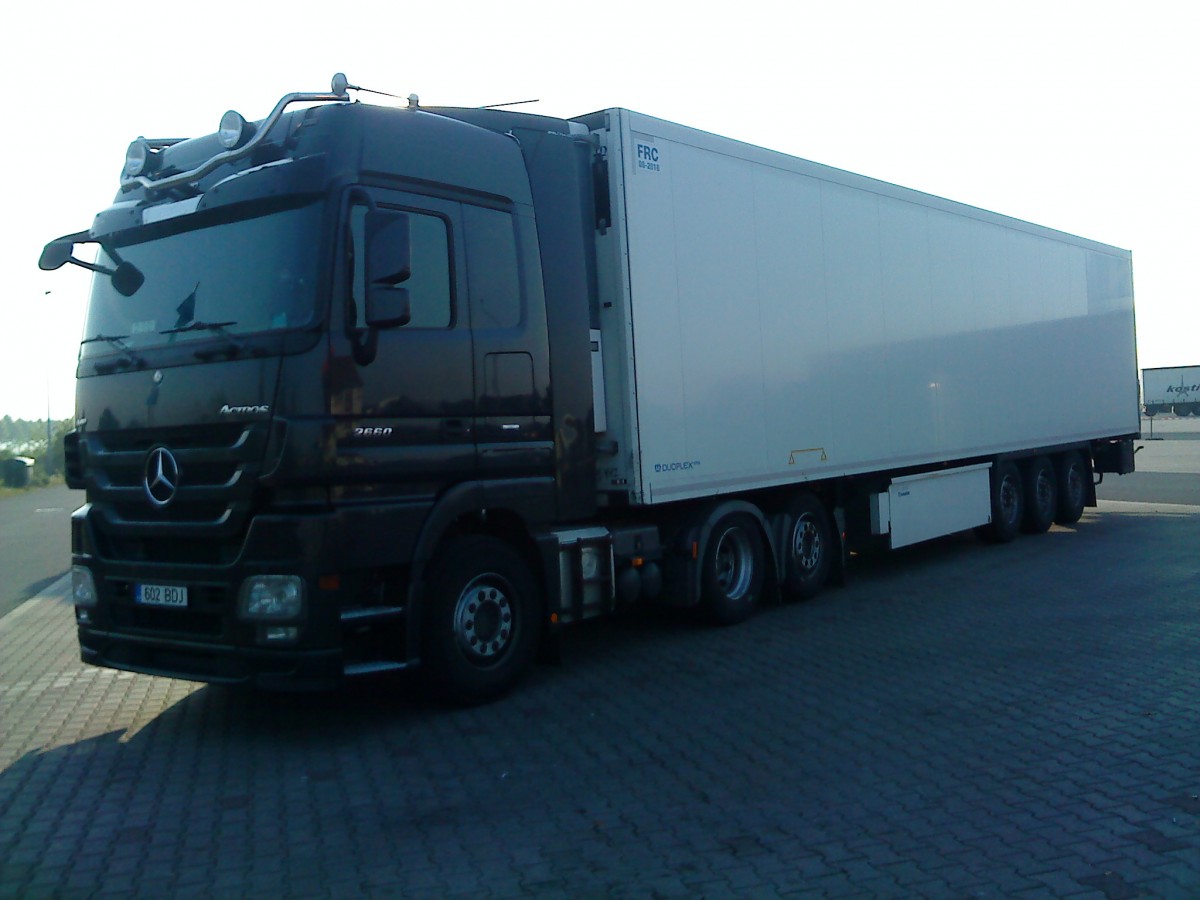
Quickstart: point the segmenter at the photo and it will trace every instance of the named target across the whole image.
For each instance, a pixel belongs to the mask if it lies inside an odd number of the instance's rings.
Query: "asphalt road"
[[[1200,420],[1193,417],[1182,419],[1155,417],[1154,422],[1143,420],[1143,439],[1137,442],[1139,449],[1135,458],[1137,472],[1126,476],[1107,476],[1096,492],[1099,499],[1173,504],[1200,505]]]
[[[70,514],[84,502],[84,493],[60,485],[26,491],[0,498],[0,617],[4,616],[68,571],[70,566]]]

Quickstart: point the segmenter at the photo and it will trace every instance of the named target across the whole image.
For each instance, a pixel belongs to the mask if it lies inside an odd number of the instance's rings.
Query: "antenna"
[[[332,92],[343,96],[347,90],[352,90],[376,94],[397,99],[407,99],[397,95],[364,87],[349,83],[346,77],[343,73],[338,73],[333,76],[332,83]]]
[[[510,102],[485,105],[478,107],[480,109],[486,109],[503,107],[517,105],[527,104],[540,102],[540,99],[533,99],[529,100],[515,101]]]

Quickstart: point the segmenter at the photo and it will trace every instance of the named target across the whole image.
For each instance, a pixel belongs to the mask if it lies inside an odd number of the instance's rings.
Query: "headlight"
[[[298,619],[304,611],[304,598],[303,579],[294,575],[257,575],[246,579],[240,588],[238,610],[240,619],[259,621],[286,621]]]
[[[89,608],[97,606],[98,598],[92,573],[88,567],[74,564],[71,571],[72,577],[72,598],[75,606]]]

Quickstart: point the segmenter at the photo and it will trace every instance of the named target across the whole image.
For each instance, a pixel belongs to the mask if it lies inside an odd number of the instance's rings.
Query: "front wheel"
[[[433,680],[435,688],[450,701],[469,705],[497,698],[513,686],[532,661],[541,631],[541,597],[539,588],[524,558],[511,545],[491,536],[468,536],[453,539],[438,555],[432,568],[422,626],[423,665]]]

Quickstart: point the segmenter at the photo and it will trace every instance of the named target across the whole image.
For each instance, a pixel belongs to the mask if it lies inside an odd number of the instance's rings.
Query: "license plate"
[[[135,601],[140,604],[157,606],[178,607],[186,607],[188,600],[188,591],[186,587],[181,586],[146,584],[137,584],[135,592]]]

